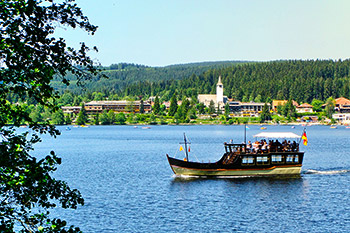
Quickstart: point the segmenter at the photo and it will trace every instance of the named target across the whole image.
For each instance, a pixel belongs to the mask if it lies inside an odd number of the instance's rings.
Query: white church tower
[[[223,106],[224,97],[223,94],[223,85],[221,81],[221,76],[219,76],[219,77],[216,90],[216,95],[217,101],[216,99],[217,104],[220,104],[220,106]]]

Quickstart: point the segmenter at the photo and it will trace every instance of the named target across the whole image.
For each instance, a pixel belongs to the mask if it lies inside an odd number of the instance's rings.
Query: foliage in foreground
[[[47,133],[54,137],[60,133],[45,119],[40,124],[30,118],[30,113],[20,105],[13,105],[5,99],[10,95],[27,96],[38,104],[53,111],[57,110],[55,102],[56,94],[50,83],[54,76],[59,77],[64,84],[68,85],[69,81],[66,77],[67,72],[74,74],[79,81],[89,78],[90,74],[97,75],[97,71],[94,67],[92,61],[87,55],[89,49],[83,42],[79,50],[67,47],[64,39],[52,37],[56,26],[60,25],[65,27],[80,28],[92,34],[96,31],[97,27],[91,24],[74,2],[74,0],[67,0],[59,3],[49,0],[1,0],[0,6],[0,137],[2,137],[0,155],[0,232],[7,232],[19,231],[26,232],[80,232],[79,228],[68,226],[64,220],[50,217],[50,209],[59,206],[63,208],[74,208],[85,203],[79,191],[69,187],[66,182],[57,180],[51,176],[61,161],[52,150],[49,154],[40,159],[32,155],[33,145],[41,141],[40,135]],[[24,122],[28,123],[30,132],[19,133],[15,130]],[[6,126],[9,121],[12,126]]]

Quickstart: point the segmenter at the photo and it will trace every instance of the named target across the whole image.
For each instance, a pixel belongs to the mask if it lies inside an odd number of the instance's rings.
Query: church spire
[[[221,77],[220,75],[218,81],[217,85],[222,85],[221,78]]]
[[[223,102],[223,85],[221,81],[221,76],[219,76],[218,82],[216,88],[217,86],[216,90],[216,94],[217,104],[222,104]]]

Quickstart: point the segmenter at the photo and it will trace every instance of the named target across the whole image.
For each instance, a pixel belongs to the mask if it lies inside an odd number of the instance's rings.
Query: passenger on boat
[[[293,143],[291,145],[291,150],[294,152],[298,151],[297,148],[298,146],[296,142],[294,140]]]
[[[289,141],[287,141],[287,151],[291,151],[291,142]]]
[[[282,145],[278,140],[277,138],[276,143],[276,151],[280,151],[278,152],[282,151]]]
[[[246,147],[247,149],[247,153],[250,153],[252,150],[252,146],[251,141],[248,141],[248,143]]]
[[[259,142],[257,141],[256,140],[253,144],[253,152],[257,152],[259,147]]]
[[[285,152],[287,148],[287,140],[284,140],[282,143],[282,151]]]
[[[261,149],[261,153],[267,153],[268,149],[268,146],[266,141],[264,138],[263,143]]]

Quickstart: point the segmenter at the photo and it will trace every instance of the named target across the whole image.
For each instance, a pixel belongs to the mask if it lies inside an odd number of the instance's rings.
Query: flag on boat
[[[183,151],[184,150],[182,146],[181,145],[179,151]]]
[[[306,133],[305,130],[302,136],[303,142],[303,143],[306,147],[308,143],[307,135],[306,137]]]
[[[190,146],[188,149],[188,152],[190,152]]]

